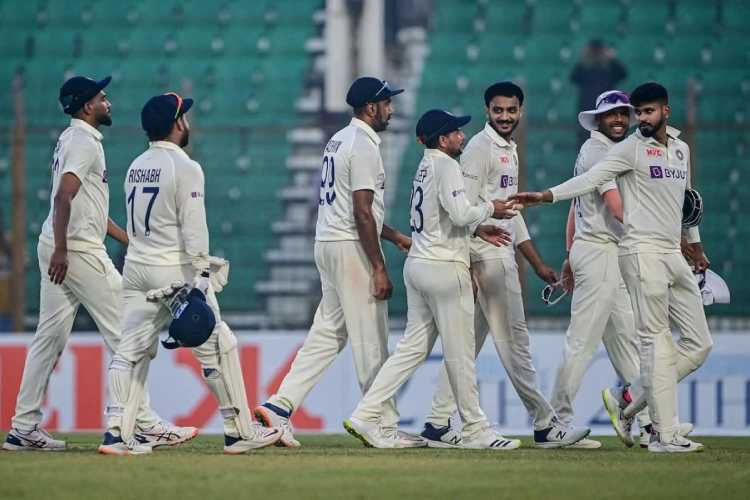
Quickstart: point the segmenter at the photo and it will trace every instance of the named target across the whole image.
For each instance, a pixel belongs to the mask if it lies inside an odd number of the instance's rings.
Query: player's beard
[[[666,120],[664,116],[662,115],[661,119],[655,126],[645,122],[641,122],[639,125],[639,130],[644,137],[652,137],[656,132],[662,128]]]
[[[518,125],[519,121],[512,122],[508,121],[501,121],[489,121],[492,127],[500,136],[505,138],[510,137],[515,130]],[[501,123],[504,125],[508,124],[512,124],[510,131],[506,133],[499,130],[500,125]]]
[[[112,125],[112,121],[111,114],[107,111],[106,111],[96,116],[97,122],[101,125],[107,126],[111,126]]]
[[[180,140],[180,142],[179,146],[182,148],[186,147],[189,143],[189,130],[186,129]]]
[[[382,114],[380,110],[378,109],[375,115],[375,122],[373,128],[374,132],[382,132],[387,128],[390,117],[390,115],[386,117]]]

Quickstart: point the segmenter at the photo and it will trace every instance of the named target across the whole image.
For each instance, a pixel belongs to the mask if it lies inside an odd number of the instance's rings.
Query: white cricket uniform
[[[515,246],[530,239],[523,218],[520,214],[509,220],[492,220],[493,224],[499,225],[513,235],[513,246],[495,247],[480,239],[473,239],[471,243],[471,267],[478,289],[478,305],[474,323],[476,355],[480,352],[489,331],[492,336],[498,354],[510,380],[533,420],[535,431],[549,428],[555,415],[551,406],[539,389],[530,351],[529,338],[523,306],[523,300],[515,255]],[[518,191],[518,158],[515,142],[503,139],[489,123],[470,140],[461,157],[461,166],[469,203],[476,203],[481,199],[506,199]],[[431,413],[426,420],[436,426],[446,426],[456,407],[448,382],[447,375],[443,369],[433,401]]]
[[[149,148],[134,160],[126,173],[124,185],[128,222],[127,227],[130,243],[123,273],[123,336],[109,369],[109,383],[113,401],[107,409],[108,429],[119,429],[124,438],[132,432],[123,416],[128,414],[137,398],[136,384],[144,384],[149,361],[157,354],[159,332],[173,319],[163,304],[146,301],[146,295],[149,290],[165,287],[176,281],[191,283],[199,270],[208,269],[209,239],[204,202],[204,176],[200,165],[194,161],[176,144],[166,141],[150,142]],[[235,336],[222,320],[214,291],[210,286],[205,299],[216,317],[216,326],[208,341],[192,350],[201,364],[207,384],[217,398],[225,424],[225,433],[232,435],[238,431],[233,424],[235,416],[249,426],[251,419],[247,402],[240,400],[233,402],[215,379],[226,376],[241,384],[242,373],[226,373],[232,368],[223,361],[236,347]],[[239,412],[233,416],[232,408]]]
[[[41,276],[39,321],[36,333],[28,352],[12,426],[28,432],[41,424],[44,398],[52,371],[67,343],[78,308],[82,304],[94,320],[110,352],[114,352],[120,340],[120,310],[122,279],[106,252],[104,241],[107,232],[109,195],[106,166],[101,133],[83,120],[71,119],[70,126],[60,135],[51,162],[52,188],[50,194],[50,212],[43,225],[37,248],[39,268]],[[55,197],[63,175],[68,173],[75,175],[82,184],[71,203],[71,212],[66,236],[68,252],[68,271],[62,284],[53,284],[47,274],[54,247],[53,217]],[[147,428],[159,422],[159,417],[151,411],[146,401],[138,417],[138,423]]]
[[[606,157],[587,172],[551,189],[554,202],[586,194],[616,177],[623,201],[625,228],[619,251],[619,266],[632,301],[640,344],[641,380],[653,423],[663,442],[671,441],[676,431],[677,382],[701,366],[710,351],[712,344],[698,287],[691,270],[680,251],[682,209],[685,189],[690,186],[690,153],[688,145],[677,138],[680,132],[668,126],[668,143],[666,147],[653,138],[646,138],[638,131],[612,147]],[[670,319],[677,325],[680,336],[676,346],[670,330]],[[701,241],[696,227],[688,231],[688,242]],[[629,417],[643,406],[632,405],[625,413]]]
[[[325,371],[350,340],[358,381],[363,393],[367,391],[388,355],[388,328],[387,301],[376,299],[373,295],[374,286],[371,265],[360,242],[353,211],[354,206],[353,195],[355,191],[366,190],[373,192],[372,211],[379,235],[382,229],[384,214],[385,173],[379,147],[382,140],[366,122],[352,117],[350,124],[332,136],[325,147],[323,154],[318,215],[316,229],[315,260],[321,279],[322,297],[307,337],[277,392],[267,401],[291,412],[300,407],[308,393],[319,382]],[[396,428],[399,417],[394,400],[383,401],[383,426]]]
[[[638,342],[630,298],[620,274],[618,263],[618,243],[623,233],[623,226],[611,213],[604,202],[602,195],[608,191],[617,189],[616,182],[612,180],[598,187],[597,191],[580,196],[574,200],[575,236],[569,255],[575,286],[572,294],[570,323],[566,333],[566,341],[562,364],[558,369],[551,402],[561,421],[566,424],[573,424],[573,403],[598,345],[602,339],[616,373],[626,383],[633,383],[639,378],[639,365]],[[592,131],[589,139],[582,145],[575,164],[574,176],[581,175],[604,158],[615,142],[599,131]],[[638,418],[642,428],[650,423],[647,411],[642,411]]]
[[[426,149],[413,181],[411,211],[412,243],[404,269],[408,308],[406,329],[393,354],[385,363],[368,391],[353,413],[354,417],[367,421],[378,421],[382,415],[382,403],[392,397],[430,353],[436,339],[440,335],[450,388],[458,404],[458,410],[464,424],[463,431],[464,437],[470,437],[488,428],[487,418],[480,407],[475,371],[475,351],[473,325],[474,306],[469,268],[469,240],[478,225],[488,219],[493,212],[493,204],[485,201],[473,207],[468,201],[459,165],[456,161],[437,149]]]

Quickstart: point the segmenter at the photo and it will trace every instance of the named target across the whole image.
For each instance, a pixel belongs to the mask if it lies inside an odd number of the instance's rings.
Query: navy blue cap
[[[195,288],[189,292],[186,302],[178,310],[170,325],[168,332],[172,340],[168,339],[161,342],[166,349],[174,349],[178,347],[196,347],[205,343],[215,328],[216,320],[213,312],[206,302],[205,296],[199,289]]]
[[[99,81],[96,81],[90,78],[81,76],[75,76],[68,79],[61,87],[59,93],[59,101],[65,114],[73,115],[83,107],[85,103],[94,97],[111,82],[111,75]]]
[[[432,109],[423,114],[419,120],[416,127],[416,135],[424,145],[440,135],[445,135],[458,129],[470,122],[472,116],[456,116],[449,112],[437,109]]]
[[[160,136],[166,136],[172,128],[174,122],[191,108],[194,102],[191,98],[184,98],[173,92],[163,94],[155,96],[149,99],[142,109],[141,116],[142,128],[149,134]]]
[[[360,77],[352,83],[347,93],[346,102],[354,108],[360,107],[370,102],[377,102],[382,101],[399,94],[403,92],[403,89],[391,89],[387,81],[372,77]]]

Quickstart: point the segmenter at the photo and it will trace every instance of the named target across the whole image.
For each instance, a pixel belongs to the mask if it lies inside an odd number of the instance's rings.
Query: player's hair
[[[660,84],[652,81],[643,84],[637,87],[630,95],[630,101],[632,105],[637,107],[649,102],[659,102],[665,105],[668,104],[668,93],[666,88]]]
[[[150,142],[165,140],[168,137],[171,131],[171,127],[170,130],[165,133],[161,132],[162,131],[157,132],[152,130],[150,131],[146,131],[146,134]]]
[[[353,112],[354,116],[358,117],[364,114],[367,103],[364,104],[353,108]]]
[[[497,96],[510,97],[517,97],[520,105],[523,105],[524,99],[524,94],[521,88],[517,85],[509,81],[502,81],[494,84],[487,88],[484,94],[485,105],[488,107],[491,100]]]
[[[438,134],[438,135],[432,138],[426,142],[424,144],[426,148],[433,149],[437,149],[439,145],[439,141],[440,137],[443,134]]]

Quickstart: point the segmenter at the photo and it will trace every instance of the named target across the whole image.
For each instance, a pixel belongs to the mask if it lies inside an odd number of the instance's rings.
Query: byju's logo
[[[516,177],[511,176],[507,175],[502,175],[500,179],[500,187],[503,188],[508,188],[506,187],[517,185],[517,181]]]
[[[662,167],[660,166],[650,166],[650,177],[653,179],[659,179],[663,178],[663,174]]]

